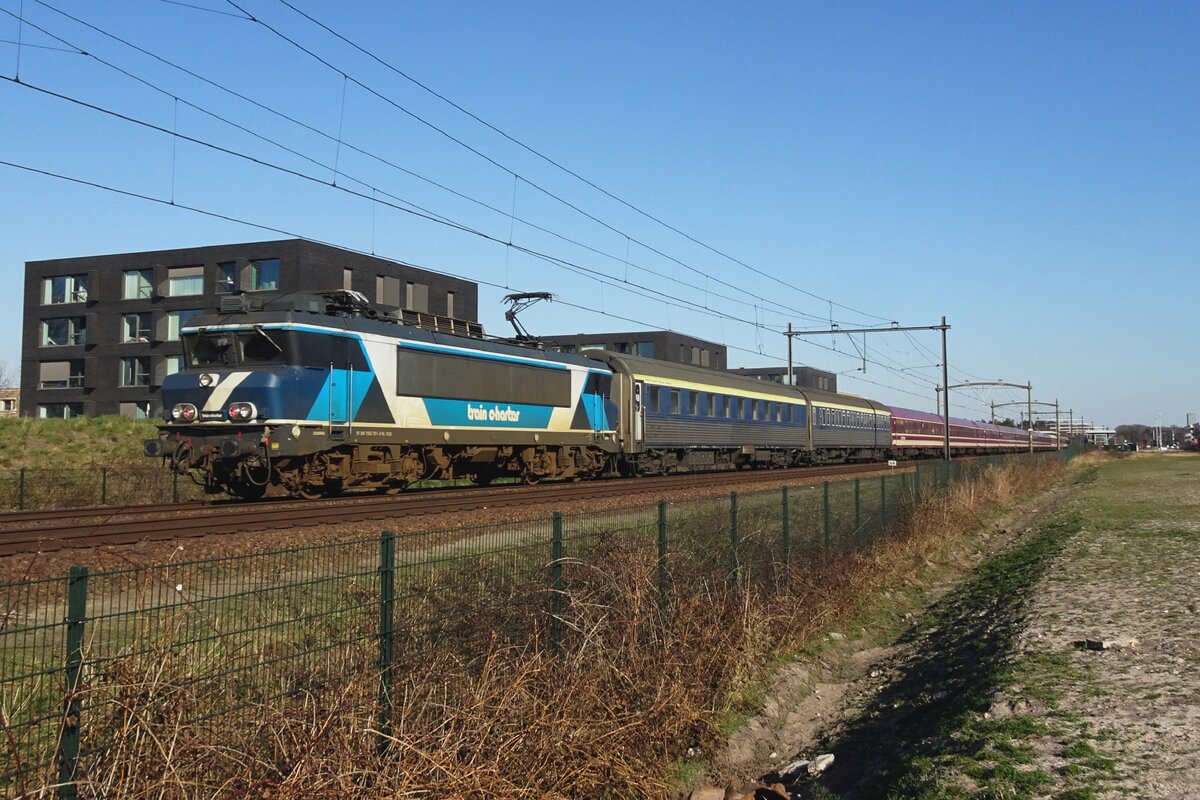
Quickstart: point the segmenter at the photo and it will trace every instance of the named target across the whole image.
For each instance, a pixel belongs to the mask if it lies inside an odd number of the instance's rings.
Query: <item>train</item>
[[[483,486],[504,477],[532,482],[938,457],[943,455],[943,421],[938,415],[894,407],[859,396],[783,385],[710,369],[604,351],[566,353],[521,342],[487,338],[477,324],[431,315],[382,313],[357,292],[340,290],[319,294],[288,294],[259,299],[244,294],[225,297],[216,311],[192,318],[181,330],[185,367],[162,381],[163,415],[158,437],[145,442],[144,453],[197,480],[211,493],[257,500],[274,486],[295,497],[312,499],[352,491],[400,492],[415,482],[464,479]],[[952,417],[949,446],[955,455],[1019,452],[1030,448],[1028,432]],[[1033,447],[1052,450],[1060,443],[1053,435],[1034,433]]]

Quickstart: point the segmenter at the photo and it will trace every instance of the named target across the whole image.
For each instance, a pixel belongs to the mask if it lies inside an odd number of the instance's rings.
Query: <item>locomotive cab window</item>
[[[235,364],[234,335],[226,332],[214,332],[210,333],[189,333],[181,336],[187,365],[191,367],[214,367],[231,366]]]

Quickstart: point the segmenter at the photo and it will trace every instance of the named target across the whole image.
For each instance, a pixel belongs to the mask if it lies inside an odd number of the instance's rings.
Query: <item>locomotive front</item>
[[[295,402],[296,367],[289,352],[295,345],[291,331],[284,326],[250,322],[205,324],[207,317],[181,331],[186,369],[165,379],[162,389],[164,416],[159,438],[145,443],[145,455],[166,457],[176,471],[198,470],[204,473],[206,489],[211,492],[227,491],[245,499],[261,498],[270,482],[271,421],[297,416],[291,406]]]
[[[243,298],[227,298],[219,313],[194,318],[181,332],[185,363],[182,371],[167,377],[162,385],[163,415],[159,438],[145,442],[144,455],[165,458],[176,472],[200,475],[209,493],[226,492],[245,499],[261,498],[270,484],[281,482],[280,467],[294,458],[328,446],[328,438],[348,420],[349,406],[366,385],[354,386],[354,369],[366,370],[360,341],[335,318],[327,315],[324,301],[316,297],[296,295],[272,299],[255,309]]]

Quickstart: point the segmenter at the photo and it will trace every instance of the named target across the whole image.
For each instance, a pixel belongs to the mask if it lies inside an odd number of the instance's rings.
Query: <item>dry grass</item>
[[[362,649],[347,649],[315,674],[290,676],[294,690],[277,701],[201,724],[190,722],[214,701],[192,685],[189,662],[163,643],[160,656],[126,666],[109,703],[90,712],[90,725],[110,730],[113,745],[86,760],[84,795],[142,798],[240,797],[669,798],[677,794],[673,766],[692,747],[711,753],[730,709],[747,708],[775,655],[803,648],[825,632],[852,620],[882,593],[900,587],[993,510],[1048,484],[1063,466],[1054,458],[1031,465],[989,467],[938,496],[929,492],[889,535],[860,550],[791,564],[755,565],[741,581],[730,582],[725,565],[672,553],[670,607],[665,613],[658,594],[656,552],[618,537],[598,539],[572,561],[560,618],[561,644],[552,643],[551,600],[541,577],[503,582],[504,597],[485,608],[466,595],[439,610],[455,624],[452,639],[444,627],[407,630],[401,645],[389,735],[380,734],[376,714],[377,680]],[[696,531],[695,537],[726,535],[719,531]],[[26,786],[46,784],[27,775]]]

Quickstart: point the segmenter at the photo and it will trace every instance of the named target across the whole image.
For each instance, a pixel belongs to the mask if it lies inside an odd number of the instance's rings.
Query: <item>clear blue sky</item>
[[[1200,409],[1196,359],[1200,224],[1200,5],[1193,3],[617,3],[289,2],[380,59],[622,200],[685,233],[688,239],[589,186],[484,126],[274,0],[236,0],[258,23],[224,0],[89,2],[69,0],[0,0],[0,159],[275,228],[273,232],[0,165],[0,266],[9,277],[0,304],[0,360],[19,365],[22,268],[24,261],[299,235],[481,281],[481,318],[491,333],[506,333],[500,297],[508,291],[553,290],[563,302],[533,307],[521,318],[531,331],[545,334],[668,328],[728,344],[731,365],[781,365],[786,353],[782,326],[922,325],[949,320],[951,382],[986,378],[1033,384],[1035,399],[1060,402],[1100,424],[1175,422]],[[867,370],[847,336],[796,341],[796,361],[839,372],[843,390],[930,411],[939,377],[937,333],[867,337]],[[1023,391],[954,391],[955,415],[987,417],[988,403],[1024,399]],[[306,125],[306,130],[54,11],[55,8]],[[170,135],[171,131],[313,177],[313,182]],[[29,88],[53,91],[164,129],[159,132]],[[455,223],[455,228],[398,209],[408,203]],[[504,245],[512,243],[558,260],[556,264]]]

